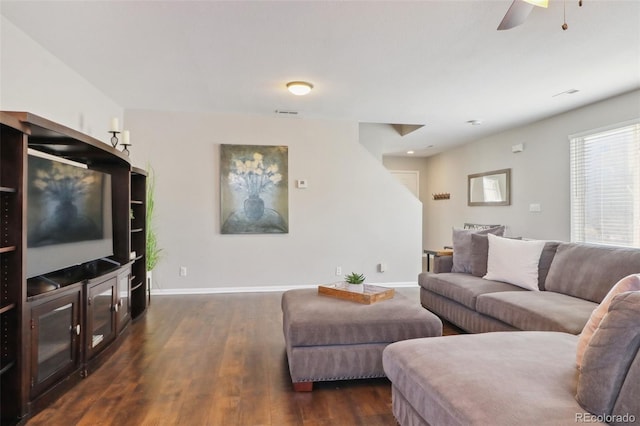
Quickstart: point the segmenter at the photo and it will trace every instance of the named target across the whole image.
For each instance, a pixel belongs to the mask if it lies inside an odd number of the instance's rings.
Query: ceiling
[[[227,1],[0,1],[0,13],[125,109],[200,111],[275,115],[275,110],[299,112],[297,117],[348,120],[363,123],[425,124],[402,138],[398,132],[388,132],[381,146],[384,153],[391,154],[415,150],[417,155],[427,155],[495,133],[635,89],[640,88],[640,1],[586,0],[581,8],[576,0],[566,2],[568,30],[563,32],[563,2],[551,0],[548,10],[536,7],[523,25],[507,31],[496,31],[512,0],[470,1]],[[307,80],[316,86],[309,96],[297,97],[286,92],[285,83],[292,80]],[[579,90],[576,94],[553,96],[571,89]],[[470,126],[468,120],[482,120],[481,126]],[[372,129],[389,129],[379,124],[372,124]]]

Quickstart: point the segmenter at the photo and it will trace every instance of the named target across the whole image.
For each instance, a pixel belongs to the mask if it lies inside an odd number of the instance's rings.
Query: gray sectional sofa
[[[634,249],[571,243],[547,242],[541,254],[538,269],[538,284],[540,291],[532,291],[507,283],[483,279],[487,257],[486,236],[473,235],[476,249],[472,255],[472,273],[450,272],[453,264],[453,257],[445,256],[435,258],[434,271],[419,274],[420,297],[423,307],[465,330],[472,333],[521,330],[556,331],[579,334],[593,311],[616,282],[627,275],[640,272],[640,250]]]
[[[510,284],[481,278],[486,272],[486,242],[479,237],[470,273],[449,272],[454,261],[450,256],[436,258],[434,273],[422,273],[419,277],[422,305],[430,311],[472,333],[399,342],[390,345],[383,351],[383,368],[392,383],[393,414],[402,426],[478,425],[513,426],[521,425],[640,424],[640,291],[629,291],[615,295],[604,317],[589,341],[579,335],[594,310],[621,278],[640,273],[640,250],[567,243],[546,242],[538,263],[538,291],[527,290]],[[576,360],[579,342],[587,344],[579,369]]]
[[[626,425],[640,423],[640,353],[640,290],[620,294],[613,299],[608,312],[585,352],[581,370],[576,369],[576,349],[578,337],[569,333],[541,331],[499,332],[418,339],[394,343],[388,346],[383,353],[383,368],[392,383],[393,414],[402,426],[506,426],[603,424]]]

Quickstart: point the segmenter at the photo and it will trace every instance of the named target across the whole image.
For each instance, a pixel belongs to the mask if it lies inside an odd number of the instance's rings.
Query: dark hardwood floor
[[[47,408],[28,421],[27,425],[244,425],[396,425],[391,410],[391,383],[385,379],[316,383],[312,393],[297,393],[292,390],[285,353],[280,303],[281,293],[229,294],[155,297],[145,317],[129,326],[128,335],[117,350],[98,370],[82,381]],[[418,303],[418,289],[399,289]],[[455,329],[446,326],[445,334],[457,333]]]

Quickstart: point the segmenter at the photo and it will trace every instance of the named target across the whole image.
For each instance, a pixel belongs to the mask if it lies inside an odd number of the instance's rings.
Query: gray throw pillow
[[[538,274],[539,288],[541,291],[545,290],[545,283],[549,270],[557,249],[560,243],[559,241],[547,241],[542,251],[539,263]]]
[[[472,273],[472,234],[493,234],[499,236],[503,236],[505,228],[504,226],[496,227],[478,231],[459,229],[454,228],[452,233],[453,247],[453,263],[452,272],[465,273]]]
[[[494,228],[499,226],[501,225],[488,225],[482,224],[464,223],[463,228],[464,229],[477,231],[480,230],[485,230],[490,228]]]
[[[471,234],[471,274],[477,277],[483,277],[487,272],[488,246],[488,238],[486,234]]]
[[[637,394],[640,389],[640,372],[639,364],[640,332],[640,291],[630,291],[615,296],[607,313],[593,335],[585,351],[578,379],[576,399],[585,410],[597,415],[617,416],[631,413],[640,417],[640,399]]]

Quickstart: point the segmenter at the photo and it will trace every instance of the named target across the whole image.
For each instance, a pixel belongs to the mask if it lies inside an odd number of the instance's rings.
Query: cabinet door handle
[[[114,306],[114,311],[117,312],[118,312],[118,306],[120,305],[116,304]]]
[[[76,324],[76,333],[79,337],[81,331],[81,327],[79,323],[77,326]]]

